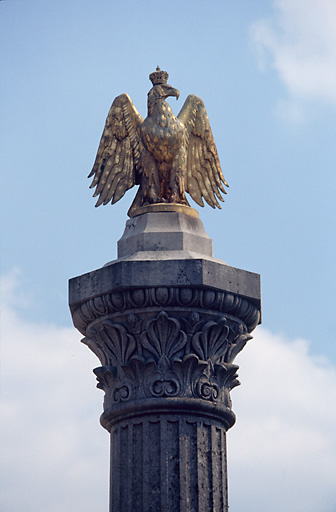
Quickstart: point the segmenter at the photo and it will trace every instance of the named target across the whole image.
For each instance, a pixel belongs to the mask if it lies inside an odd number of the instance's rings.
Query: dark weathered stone
[[[70,280],[70,307],[75,326],[85,336],[83,340],[100,360],[102,366],[94,370],[100,388],[105,391],[104,406],[101,423],[111,434],[111,512],[148,511],[182,512],[227,511],[226,431],[235,423],[235,417],[231,407],[230,390],[239,384],[234,359],[251,337],[250,333],[260,321],[260,292],[258,275],[230,267],[211,256],[188,255],[189,241],[196,240],[203,227],[197,222],[184,221],[190,228],[186,244],[176,252],[174,246],[157,251],[155,260],[147,242],[134,245],[134,239],[143,240],[139,226],[148,227],[148,219],[141,219],[141,223],[134,223],[126,229],[134,228],[135,234],[129,233],[123,247],[123,257],[94,272]],[[149,224],[160,226],[162,241],[177,221],[170,213],[165,213],[165,221],[151,217]]]

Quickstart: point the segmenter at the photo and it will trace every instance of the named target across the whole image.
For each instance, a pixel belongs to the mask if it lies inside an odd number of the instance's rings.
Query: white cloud
[[[1,452],[2,463],[1,486],[1,511],[14,512],[21,510],[40,512],[47,510],[51,512],[71,512],[78,509],[84,512],[108,510],[109,436],[99,424],[99,417],[102,411],[102,393],[95,388],[95,378],[92,372],[98,361],[80,342],[81,336],[74,329],[26,322],[17,314],[14,304],[16,295],[21,295],[17,283],[17,272],[1,280],[2,307],[1,312]]]
[[[248,347],[239,355],[240,373],[242,387],[233,392],[233,407],[237,415],[237,424],[228,434],[232,508],[236,510],[244,510],[301,512],[333,512],[336,508],[335,477],[336,471],[336,369],[324,360],[311,356],[307,340],[286,341],[282,336],[274,335],[260,328]]]
[[[297,107],[290,104],[313,99],[321,99],[332,104],[336,104],[336,0],[276,0],[274,4],[275,12],[272,18],[260,20],[253,25],[251,32],[253,42],[258,51],[259,61],[264,69],[269,66],[269,56],[271,65],[276,71],[288,90],[290,105],[287,109],[290,116],[294,112],[297,117]]]
[[[68,512],[79,509],[83,512],[108,510],[109,447],[108,434],[97,424],[102,406],[102,393],[96,389],[92,368],[98,365],[98,360],[79,342],[80,336],[74,329],[26,322],[17,314],[15,304],[17,277],[11,276],[6,279],[6,289],[3,293],[1,361],[2,359],[2,396],[1,401],[2,437],[2,498],[1,509],[10,512],[21,510],[40,512]],[[228,436],[230,503],[232,510],[255,512],[302,512],[334,512],[336,508],[335,486],[336,462],[335,432],[336,428],[336,371],[325,361],[316,359],[309,354],[307,341],[302,340],[288,341],[259,328],[254,338],[238,357],[242,386],[232,392],[233,404],[238,420]]]

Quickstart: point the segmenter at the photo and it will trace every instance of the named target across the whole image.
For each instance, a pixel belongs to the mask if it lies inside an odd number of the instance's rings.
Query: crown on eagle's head
[[[167,72],[166,71],[162,71],[159,66],[157,66],[155,71],[150,74],[149,77],[153,85],[164,84],[166,84],[169,76]]]

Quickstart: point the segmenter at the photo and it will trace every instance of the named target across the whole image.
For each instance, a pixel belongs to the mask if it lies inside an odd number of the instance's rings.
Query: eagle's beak
[[[165,96],[166,98],[170,96],[174,96],[178,100],[180,94],[179,91],[168,84],[164,84],[166,85],[162,86],[165,92]]]

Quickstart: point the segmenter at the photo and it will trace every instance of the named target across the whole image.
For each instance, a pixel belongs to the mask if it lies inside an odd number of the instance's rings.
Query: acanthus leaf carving
[[[242,332],[237,335],[234,339],[229,348],[226,356],[225,361],[229,362],[233,362],[238,353],[243,349],[246,344],[252,337],[249,333],[245,332]]]
[[[217,321],[209,321],[205,323],[201,330],[195,333],[192,338],[192,348],[201,360],[211,360],[213,363],[225,354],[228,346],[228,340],[229,328],[227,325],[226,318],[224,317]]]
[[[238,365],[235,365],[231,363],[216,363],[214,367],[214,373],[216,376],[218,382],[221,387],[226,387],[230,390],[241,384],[238,379],[237,370],[239,369]]]
[[[182,352],[187,342],[187,336],[185,332],[180,329],[180,324],[177,319],[168,316],[167,312],[161,311],[156,318],[150,320],[147,324],[147,329],[141,333],[140,338],[141,343],[144,349],[148,351],[157,362],[164,355],[171,359],[178,358],[178,354]]]
[[[102,339],[104,340],[105,350],[109,357],[112,363],[116,365],[128,362],[136,350],[136,342],[133,336],[126,329],[122,324],[114,323],[108,319],[103,322],[103,325],[99,333]]]
[[[124,402],[128,401],[132,398],[134,386],[130,379],[127,378],[127,374],[124,370],[125,365],[116,367],[112,365],[105,366],[94,369],[94,374],[96,375],[98,383],[97,387],[105,391],[104,407],[108,407],[116,403]]]
[[[208,363],[204,361],[200,361],[196,355],[192,354],[189,354],[184,357],[182,361],[178,360],[173,361],[172,366],[173,369],[178,376],[182,384],[183,394],[192,396],[194,394],[193,389],[193,383],[204,371],[207,367]]]
[[[97,387],[102,390],[107,391],[112,381],[115,380],[117,373],[117,368],[111,365],[104,365],[106,366],[99,367],[94,369],[93,372],[96,376],[98,382]]]
[[[103,366],[109,364],[108,358],[99,343],[98,338],[98,334],[96,331],[92,331],[94,332],[91,332],[91,336],[86,336],[80,341],[89,347],[92,351],[98,358]]]

